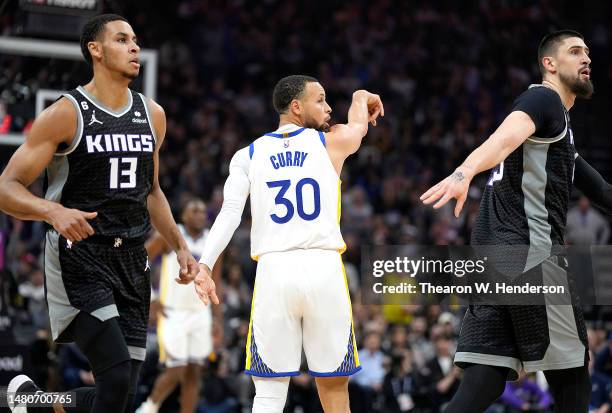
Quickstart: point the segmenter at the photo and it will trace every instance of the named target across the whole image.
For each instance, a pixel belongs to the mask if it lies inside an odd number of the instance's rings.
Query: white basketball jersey
[[[251,241],[251,256],[255,259],[264,253],[301,249],[323,249],[344,251],[345,245],[340,232],[340,181],[325,147],[325,137],[323,133],[313,129],[306,129],[293,125],[285,125],[277,131],[260,137],[249,146],[250,165],[249,170],[251,212],[252,218]]]
[[[162,305],[174,309],[197,309],[210,308],[210,306],[205,306],[198,297],[194,287],[193,283],[185,285],[177,283],[175,280],[178,276],[180,269],[177,259],[176,253],[173,251],[163,255],[160,276],[160,301]],[[200,237],[195,239],[189,235],[181,223],[178,227],[196,261],[199,260],[199,255],[202,250],[209,231],[208,229],[204,230]]]

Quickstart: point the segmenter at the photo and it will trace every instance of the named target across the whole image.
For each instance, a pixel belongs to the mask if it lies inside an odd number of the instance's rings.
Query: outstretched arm
[[[348,156],[354,153],[359,149],[363,137],[367,134],[369,122],[376,127],[378,115],[384,116],[384,108],[380,97],[365,90],[359,90],[353,93],[352,103],[348,112],[348,120],[347,124],[340,124],[334,125],[326,135],[326,147],[333,165],[339,176],[342,168],[343,163]]]
[[[473,177],[479,173],[492,168],[500,163],[537,130],[534,123],[529,115],[521,111],[514,111],[508,115],[495,132],[481,145],[470,154],[462,164],[449,176],[425,192],[420,198],[424,204],[430,204],[437,201],[432,208],[437,209],[441,207],[453,198],[458,199],[454,213],[458,218],[468,193],[469,185]]]
[[[612,185],[603,178],[600,173],[584,160],[581,156],[577,156],[575,162],[574,183],[577,188],[582,191],[585,196],[608,214],[612,214]]]
[[[224,200],[220,211],[208,235],[200,260],[200,271],[196,279],[196,291],[204,303],[208,304],[210,298],[216,305],[218,301],[215,291],[215,286],[212,280],[212,270],[220,254],[227,246],[240,223],[242,214],[250,191],[250,182],[248,176],[249,159],[248,148],[243,148],[235,154],[230,163],[229,174],[224,187]]]
[[[198,272],[198,266],[189,249],[173,218],[169,204],[159,184],[158,176],[159,164],[159,150],[162,145],[165,136],[166,128],[166,123],[165,114],[162,108],[156,103],[150,100],[148,104],[155,130],[156,136],[156,146],[154,156],[154,176],[152,188],[147,199],[147,206],[151,219],[153,225],[165,240],[170,249],[176,252],[178,261],[180,266],[180,272],[176,281],[182,284],[186,284],[193,281]]]

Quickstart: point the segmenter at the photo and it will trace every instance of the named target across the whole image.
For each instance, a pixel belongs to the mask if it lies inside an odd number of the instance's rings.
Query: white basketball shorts
[[[351,306],[346,277],[340,254],[332,250],[305,249],[263,254],[259,257],[252,303],[251,318],[246,348],[246,373],[254,376],[265,377],[278,377],[299,375],[302,349],[305,353],[310,375],[319,377],[352,375],[361,369],[359,362],[353,328]]]
[[[193,310],[165,308],[166,317],[159,318],[157,331],[160,357],[160,362],[167,367],[174,367],[183,366],[192,363],[201,365],[212,351],[212,317],[210,308]]]

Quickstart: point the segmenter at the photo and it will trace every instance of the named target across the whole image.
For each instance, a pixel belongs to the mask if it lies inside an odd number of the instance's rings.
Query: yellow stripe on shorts
[[[251,310],[249,327],[246,345],[246,358],[245,369],[250,371],[251,367],[251,350],[250,352],[252,337],[252,331],[253,321],[254,307],[256,292],[256,282],[255,284],[253,292]]]

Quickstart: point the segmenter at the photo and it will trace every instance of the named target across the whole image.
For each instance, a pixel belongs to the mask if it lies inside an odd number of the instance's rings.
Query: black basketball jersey
[[[536,126],[536,132],[492,171],[483,195],[479,211],[472,234],[472,245],[509,245],[526,246],[525,253],[540,249],[539,257],[516,257],[521,268],[526,261],[531,261],[530,268],[546,257],[546,252],[550,252],[553,245],[564,245],[564,238],[567,210],[573,182],[574,161],[577,156],[569,116],[556,92],[540,85],[533,85],[514,101],[513,110],[525,111],[532,119]]]
[[[117,236],[128,238],[144,236],[151,229],[147,206],[147,198],[152,186],[154,175],[154,154],[156,143],[154,130],[144,96],[129,89],[128,103],[125,109],[116,112],[106,108],[81,87],[63,95],[73,103],[77,111],[77,132],[71,145],[58,151],[47,168],[45,198],[60,203],[64,206],[98,214],[90,223],[98,235]]]

